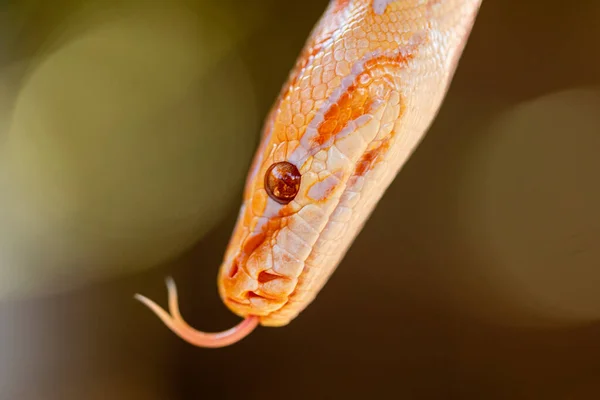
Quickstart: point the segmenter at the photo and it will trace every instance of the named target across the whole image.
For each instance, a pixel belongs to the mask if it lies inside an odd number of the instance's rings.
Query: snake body
[[[390,184],[416,147],[435,117],[447,91],[480,6],[481,0],[332,0],[311,33],[297,62],[266,120],[261,141],[248,174],[241,209],[218,276],[219,294],[228,308],[245,320],[227,332],[205,333],[195,330],[185,323],[178,310],[175,283],[168,279],[170,314],[144,296],[135,296],[149,307],[179,336],[198,347],[218,347],[232,344],[247,335],[258,325],[275,327],[286,325],[312,302],[335,270]]]

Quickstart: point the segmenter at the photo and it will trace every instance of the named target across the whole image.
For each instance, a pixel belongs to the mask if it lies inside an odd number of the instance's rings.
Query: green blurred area
[[[283,2],[272,0],[240,1],[3,1],[0,10],[0,400],[263,398],[305,399],[322,398],[491,399],[591,399],[600,398],[600,225],[598,172],[600,165],[600,54],[596,50],[600,41],[600,6],[593,3],[485,1],[448,96],[432,128],[387,193],[338,270],[314,303],[285,329],[262,329],[232,348],[209,352],[194,349],[179,340],[130,297],[138,291],[160,301],[166,297],[162,278],[174,274],[180,288],[183,313],[193,326],[208,330],[226,329],[238,320],[219,301],[216,288],[217,270],[236,217],[245,175],[260,134],[261,123],[327,1]]]
[[[0,151],[2,205],[0,239],[2,274],[0,296],[53,290],[154,265],[173,257],[202,237],[234,205],[258,136],[260,122],[257,113],[256,96],[247,69],[234,50],[257,22],[244,17],[237,25],[225,5],[193,9],[177,2],[98,2],[65,3],[65,6],[24,2],[9,12],[22,16],[21,35],[14,37],[13,63],[7,63],[5,78],[14,91],[3,92],[5,120]]]

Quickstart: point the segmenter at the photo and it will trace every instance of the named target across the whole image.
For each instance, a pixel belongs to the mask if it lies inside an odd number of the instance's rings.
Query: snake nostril
[[[259,273],[258,278],[258,282],[263,284],[279,278],[280,278],[280,276],[270,273],[266,271],[263,271]]]
[[[263,296],[261,296],[258,294],[252,291],[251,291],[247,293],[247,297],[250,299],[251,298],[263,298]]]

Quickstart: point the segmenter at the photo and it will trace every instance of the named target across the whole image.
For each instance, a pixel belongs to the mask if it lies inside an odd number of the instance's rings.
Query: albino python
[[[259,325],[275,327],[286,325],[311,303],[339,264],[381,197],[424,135],[435,117],[446,93],[481,4],[481,0],[332,0],[323,16],[313,30],[285,86],[267,118],[262,138],[247,178],[242,206],[218,276],[219,293],[226,306],[245,320],[229,330],[217,333],[203,333],[189,326],[179,312],[176,288],[172,279],[167,280],[170,314],[139,293],[136,298],[150,308],[172,331],[191,344],[202,347],[220,347],[232,344],[245,337]]]

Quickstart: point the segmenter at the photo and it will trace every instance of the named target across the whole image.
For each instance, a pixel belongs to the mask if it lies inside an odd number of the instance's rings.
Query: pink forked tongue
[[[153,311],[163,322],[167,327],[181,338],[191,344],[200,347],[214,348],[223,347],[233,344],[241,340],[248,335],[257,327],[259,321],[257,316],[251,316],[247,317],[237,325],[230,329],[222,332],[213,333],[209,333],[198,331],[187,324],[182,317],[179,311],[177,289],[175,283],[172,278],[167,278],[166,282],[168,290],[169,314],[153,301],[139,294],[135,294],[135,299],[141,302]]]

